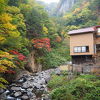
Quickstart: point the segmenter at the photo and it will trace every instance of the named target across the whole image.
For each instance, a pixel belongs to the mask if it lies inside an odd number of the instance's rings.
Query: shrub
[[[52,48],[52,51],[50,52],[46,52],[48,53],[44,52],[46,53],[44,54],[42,63],[45,68],[53,68],[61,65],[65,63],[70,60],[69,51],[69,47],[65,46],[67,47],[61,46],[58,48]]]
[[[33,39],[32,42],[35,48],[39,49],[44,48],[49,51],[51,51],[50,43],[50,39],[48,38],[42,38],[40,39]]]
[[[62,86],[53,90],[52,91],[50,94],[52,98],[52,100],[100,100],[100,94],[99,96],[100,90],[100,80],[98,79],[99,78],[93,75],[82,75],[77,78],[70,81],[65,84],[67,85],[62,85]]]
[[[0,77],[0,88],[5,88],[4,84],[8,84],[8,83],[4,78]]]
[[[24,66],[26,63],[26,56],[23,55],[23,54],[16,50],[10,50],[9,52],[14,55],[15,55],[15,58],[14,59],[17,66],[19,66],[19,68],[24,68]]]
[[[54,89],[67,83],[67,77],[65,76],[52,75],[52,77],[50,78],[52,78],[48,84],[48,86],[50,89]]]
[[[8,73],[9,74],[13,73],[13,74],[16,72],[12,71],[14,70],[12,69],[16,67],[13,61],[12,61],[14,57],[14,56],[8,53],[9,52],[0,51],[0,88],[5,88],[4,84],[8,83],[3,77],[2,79],[2,74]]]

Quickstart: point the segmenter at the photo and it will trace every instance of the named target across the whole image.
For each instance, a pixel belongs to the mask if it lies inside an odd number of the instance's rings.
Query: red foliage
[[[42,38],[40,39],[33,39],[32,42],[33,43],[35,48],[39,49],[40,48],[45,48],[49,51],[51,51],[50,44],[50,39],[48,38]]]
[[[26,57],[22,54],[18,54],[18,59],[22,61],[25,60]]]
[[[19,60],[24,61],[26,57],[22,54],[15,50],[10,50],[9,52],[15,55],[17,55]]]
[[[9,52],[15,55],[18,55],[19,53],[19,52],[14,50],[10,50]]]
[[[12,70],[8,70],[4,72],[10,74],[15,74],[16,72]]]

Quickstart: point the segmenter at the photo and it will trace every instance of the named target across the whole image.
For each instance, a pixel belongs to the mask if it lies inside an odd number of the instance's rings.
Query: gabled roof
[[[82,28],[84,29],[73,30],[68,33],[70,35],[79,34],[83,33],[96,32],[96,28],[100,27],[100,26],[92,26],[94,27]]]

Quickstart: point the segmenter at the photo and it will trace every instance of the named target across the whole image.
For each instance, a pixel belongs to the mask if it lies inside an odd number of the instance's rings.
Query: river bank
[[[33,74],[28,75],[26,74],[25,76],[25,74],[21,77],[15,82],[11,84],[8,87],[7,85],[7,89],[3,90],[2,88],[0,91],[0,100],[50,100],[49,96],[48,95],[48,91],[47,84],[48,82],[51,78],[51,74],[54,73],[58,75],[59,73],[60,75],[61,70],[58,68],[54,69],[51,69],[44,71]]]

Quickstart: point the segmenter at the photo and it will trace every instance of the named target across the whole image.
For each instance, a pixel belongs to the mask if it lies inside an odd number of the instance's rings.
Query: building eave
[[[79,34],[91,33],[92,31],[94,33],[98,30],[96,29],[100,27],[100,25],[99,25],[97,26],[96,26],[85,28],[80,29],[76,30],[69,31],[68,33],[69,35],[73,35],[76,34],[74,35]]]

